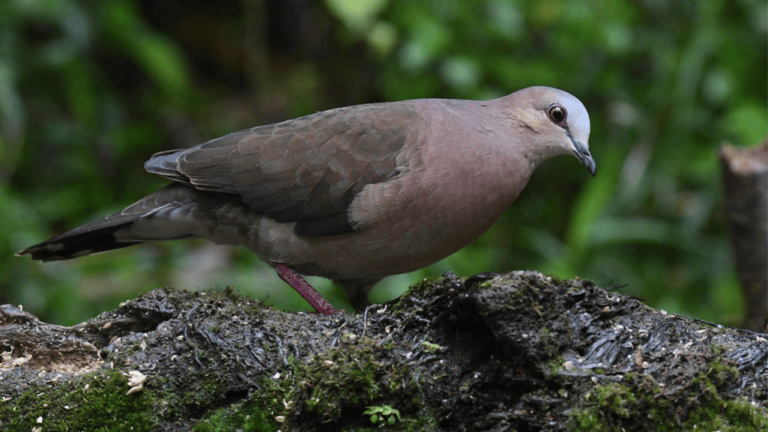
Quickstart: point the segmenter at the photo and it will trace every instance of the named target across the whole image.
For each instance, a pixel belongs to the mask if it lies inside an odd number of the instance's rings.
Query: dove
[[[159,152],[146,162],[145,170],[174,182],[120,211],[18,252],[40,261],[64,260],[149,242],[201,238],[220,244],[245,246],[268,264],[320,314],[339,313],[300,275],[321,276],[341,285],[356,312],[370,304],[367,296],[376,283],[388,276],[418,270],[451,255],[479,237],[512,205],[539,164],[562,153],[575,156],[594,177],[597,168],[589,149],[590,120],[586,108],[577,98],[562,90],[543,86],[526,88],[492,101],[425,99],[360,105],[333,109],[290,120],[240,131],[189,148]]]

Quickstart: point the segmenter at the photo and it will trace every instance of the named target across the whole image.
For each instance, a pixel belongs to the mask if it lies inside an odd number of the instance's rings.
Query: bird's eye
[[[565,108],[559,105],[555,105],[550,107],[548,111],[548,115],[551,121],[553,121],[555,124],[562,125],[565,121],[567,114]]]

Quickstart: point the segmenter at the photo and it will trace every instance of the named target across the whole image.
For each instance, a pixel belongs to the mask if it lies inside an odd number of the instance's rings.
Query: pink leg
[[[305,280],[297,273],[293,270],[282,264],[275,264],[274,267],[279,277],[292,287],[319,313],[325,315],[344,313],[344,310],[337,310],[326,300]]]

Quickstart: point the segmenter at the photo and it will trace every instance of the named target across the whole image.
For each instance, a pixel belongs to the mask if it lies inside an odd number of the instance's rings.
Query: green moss
[[[205,372],[199,372],[195,371],[190,373],[194,375],[204,374],[199,378],[193,378],[191,382],[194,384],[186,388],[181,396],[183,404],[188,406],[192,406],[199,409],[207,407],[214,403],[215,396],[222,393],[224,383],[220,380],[216,374]]]
[[[296,372],[297,387],[302,389],[299,398],[308,413],[315,414],[320,422],[336,422],[350,416],[358,416],[362,420],[367,420],[369,416],[362,415],[369,406],[390,405],[401,411],[402,421],[398,421],[398,430],[423,430],[427,420],[424,415],[413,415],[423,409],[420,400],[420,387],[413,377],[413,370],[406,366],[381,364],[376,360],[375,351],[384,349],[377,347],[375,341],[369,338],[362,338],[352,341],[346,341],[344,345],[315,357],[310,364],[299,365]]]
[[[441,288],[443,285],[443,279],[439,277],[435,277],[431,278],[426,278],[410,286],[407,292],[400,296],[400,300],[397,301],[389,311],[393,314],[400,311],[404,311],[406,308],[402,300],[412,297],[420,298],[424,298],[428,297],[427,293],[431,292],[432,290]]]
[[[597,399],[601,401],[603,408],[619,418],[628,419],[637,407],[637,400],[628,387],[616,384],[610,385],[600,386],[595,389]]]
[[[480,284],[475,285],[476,289],[488,289],[493,287],[494,285],[494,280],[492,279],[490,280],[488,280]]]
[[[428,292],[438,287],[442,287],[442,278],[438,277],[434,277],[432,278],[426,278],[411,286],[408,291],[404,296],[407,296],[407,294],[422,293]]]
[[[556,285],[562,285],[567,281],[558,276],[553,274],[546,274],[544,275],[552,279],[552,283]]]
[[[275,416],[261,406],[254,400],[250,400],[246,402],[240,402],[224,408],[219,409],[213,412],[208,414],[204,420],[195,425],[193,431],[198,432],[242,431],[245,432],[270,432],[280,429],[280,423],[275,420]]]
[[[323,421],[334,421],[339,419],[343,406],[358,406],[362,408],[383,395],[376,375],[382,372],[372,353],[373,345],[363,342],[352,346],[348,345],[340,349],[336,349],[316,357],[306,370],[307,376],[311,381],[311,391],[306,403],[308,409],[320,415]]]
[[[643,397],[647,394],[631,386],[614,383],[608,383],[594,388],[588,395],[586,400],[591,405],[589,409],[578,410],[572,414],[571,418],[575,424],[575,430],[582,431],[615,431],[617,426],[627,424],[626,430],[635,430],[629,420],[634,416],[639,415],[641,407],[636,396],[637,393]]]
[[[586,399],[586,407],[576,411],[570,416],[575,430],[582,431],[612,431],[616,430],[635,431],[647,430],[666,431],[674,431],[681,430],[746,432],[768,429],[768,416],[750,405],[747,401],[727,398],[720,394],[718,387],[738,377],[736,369],[716,361],[712,363],[709,370],[693,379],[685,390],[672,394],[664,394],[661,387],[651,377],[634,374],[626,374],[623,384],[611,383],[595,387]],[[669,411],[671,406],[678,407],[676,412]]]
[[[296,366],[292,359],[289,365],[289,370],[284,371],[278,379],[268,376],[263,377],[255,384],[259,390],[251,395],[249,399],[245,400],[208,412],[203,420],[195,426],[195,432],[218,431],[232,431],[241,430],[245,432],[263,432],[279,430],[282,424],[276,420],[279,416],[285,416],[294,404],[294,398],[301,381],[295,373]]]
[[[542,350],[547,357],[556,357],[559,352],[560,344],[556,337],[556,333],[554,333],[547,328],[542,328],[539,333],[540,341],[540,346]]]
[[[264,377],[257,384],[259,389],[250,399],[210,412],[194,429],[199,432],[240,430],[247,431],[258,431],[291,430],[292,417],[288,414],[314,417],[321,422],[336,422],[358,417],[362,425],[369,421],[369,416],[363,415],[367,407],[377,405],[391,405],[402,412],[402,421],[397,421],[397,429],[415,431],[435,429],[427,427],[430,417],[421,412],[425,410],[420,401],[420,388],[412,375],[412,370],[404,366],[387,366],[379,364],[374,356],[375,350],[385,350],[376,346],[374,340],[367,338],[353,340],[348,338],[338,348],[314,357],[309,364],[291,362],[290,368],[281,372],[281,378]],[[285,424],[275,419],[284,416]],[[379,426],[372,426],[370,430],[377,430]],[[309,421],[303,417],[302,422]]]
[[[564,366],[565,360],[562,356],[557,356],[547,361],[543,370],[545,371],[548,379],[555,379],[560,375],[558,374],[566,368]]]
[[[152,399],[145,391],[126,396],[128,388],[126,378],[116,371],[99,371],[77,382],[64,382],[53,385],[38,384],[30,386],[22,395],[0,405],[0,416],[3,420],[4,431],[29,431],[36,427],[51,431],[150,431],[157,423],[145,414],[151,411]],[[37,422],[37,418],[42,418],[42,423]]]

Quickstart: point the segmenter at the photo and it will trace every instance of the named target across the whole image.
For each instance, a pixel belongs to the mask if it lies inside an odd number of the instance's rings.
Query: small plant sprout
[[[437,344],[425,341],[421,343],[425,348],[425,349],[428,353],[433,354],[443,349],[444,348]]]
[[[394,425],[397,421],[401,421],[401,417],[399,411],[393,408],[389,405],[383,405],[381,406],[375,406],[369,407],[364,413],[364,415],[370,415],[370,421],[374,424],[384,425],[385,424]]]

